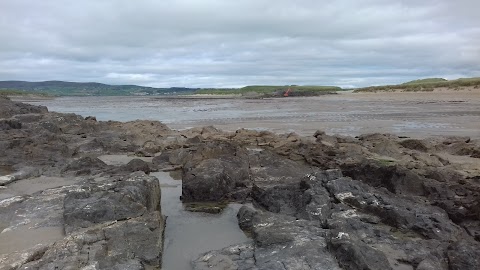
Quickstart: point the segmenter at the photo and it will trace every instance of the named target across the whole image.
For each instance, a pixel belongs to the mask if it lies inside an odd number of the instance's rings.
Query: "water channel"
[[[161,187],[161,203],[163,215],[167,216],[165,232],[165,237],[162,270],[192,270],[191,261],[197,259],[201,254],[209,251],[221,249],[232,245],[251,241],[238,226],[236,215],[241,204],[231,204],[227,207],[219,214],[214,214],[191,212],[185,210],[180,199],[182,188],[182,181],[173,179],[169,172],[156,172],[151,174],[159,179]]]

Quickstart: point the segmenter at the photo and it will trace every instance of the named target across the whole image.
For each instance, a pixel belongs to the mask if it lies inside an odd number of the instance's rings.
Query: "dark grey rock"
[[[449,267],[450,270],[473,270],[480,269],[480,243],[475,241],[462,240],[452,244],[448,249],[448,253]]]
[[[341,236],[336,239],[330,241],[330,245],[340,266],[345,269],[360,270],[385,270],[392,269],[389,262],[386,257],[383,253],[364,244],[358,241],[354,242],[347,240],[343,240]]]
[[[119,168],[120,171],[131,172],[142,171],[147,174],[151,172],[151,169],[148,163],[140,159],[133,159],[125,165]]]
[[[340,202],[366,213],[374,215],[380,218],[382,222],[400,229],[406,229],[414,231],[429,239],[435,239],[449,241],[463,238],[466,234],[463,229],[451,221],[445,211],[437,207],[425,205],[418,202],[395,196],[387,191],[376,190],[360,182],[346,178],[343,178],[331,181],[326,185],[331,194]]]
[[[245,187],[250,184],[249,181],[249,174],[248,165],[245,161],[235,157],[220,159],[207,159],[192,168],[184,168],[183,173],[182,200],[185,202],[219,202],[227,200],[231,198],[233,192],[240,188]]]
[[[290,269],[294,270],[307,269],[341,269],[338,265],[335,259],[328,251],[326,241],[327,231],[317,226],[315,222],[303,220],[297,220],[293,217],[258,211],[252,212],[243,207],[242,214],[239,214],[240,219],[244,219],[246,212],[249,215],[253,214],[251,226],[253,233],[254,244],[247,244],[232,246],[219,251],[212,252],[205,254],[194,262],[194,269],[260,269],[264,270],[271,269]]]
[[[64,173],[70,172],[74,172],[77,175],[81,175],[94,174],[104,170],[110,167],[101,160],[97,158],[89,157],[83,157],[78,159],[74,160],[67,165],[63,170]]]
[[[70,233],[81,228],[87,228],[103,222],[110,221],[124,220],[141,216],[150,211],[160,211],[160,190],[157,178],[147,176],[142,172],[137,172],[120,181],[109,183],[104,183],[100,185],[87,184],[75,190],[68,193],[64,201],[64,212],[65,232]]]

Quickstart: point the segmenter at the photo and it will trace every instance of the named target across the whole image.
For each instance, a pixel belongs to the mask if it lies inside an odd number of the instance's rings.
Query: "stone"
[[[447,252],[449,263],[449,269],[454,270],[469,270],[480,269],[480,243],[475,241],[461,240],[450,245]]]

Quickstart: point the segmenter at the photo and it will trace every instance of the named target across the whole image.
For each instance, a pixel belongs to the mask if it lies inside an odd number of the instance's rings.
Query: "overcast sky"
[[[0,0],[0,80],[17,80],[40,81],[46,80],[89,81],[116,84],[134,84],[161,87],[174,86],[197,87],[234,87],[256,84],[336,85],[346,87],[405,82],[412,79],[430,77],[458,78],[480,75],[480,0],[343,0],[331,1],[309,0],[52,0]]]

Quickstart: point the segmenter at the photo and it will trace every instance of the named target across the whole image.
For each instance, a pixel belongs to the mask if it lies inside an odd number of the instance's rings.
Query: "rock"
[[[141,269],[160,266],[163,244],[162,240],[164,221],[160,211],[160,192],[158,180],[141,172],[137,172],[119,181],[107,178],[102,182],[85,182],[80,185],[72,185],[41,191],[29,196],[17,196],[0,201],[0,241],[10,233],[26,235],[24,239],[15,244],[14,248],[32,245],[29,250],[0,255],[0,269],[79,269],[83,267],[95,267],[101,269]]]
[[[0,130],[18,129],[20,129],[22,128],[22,124],[18,120],[12,119],[0,119]]]
[[[0,98],[0,118],[9,118],[13,116],[14,115],[20,114],[37,113],[44,113],[49,112],[47,108],[43,106],[37,106],[18,102],[14,102],[8,99],[4,98]]]
[[[328,252],[325,239],[326,231],[316,226],[315,224],[308,221],[301,221],[289,216],[275,215],[256,211],[253,215],[252,226],[254,240],[253,244],[245,244],[232,246],[221,250],[205,254],[194,262],[194,269],[260,269],[264,270],[271,269],[320,269],[337,270],[341,269],[336,262],[335,258]]]
[[[447,270],[448,268],[447,264],[440,259],[432,256],[420,262],[417,267],[416,270]]]
[[[70,233],[79,229],[93,226],[102,222],[124,220],[139,217],[150,211],[160,211],[160,188],[157,178],[147,176],[142,172],[137,172],[120,181],[111,183],[95,184],[87,184],[75,190],[68,193],[64,200],[64,212],[65,232]]]
[[[168,166],[173,164],[169,162],[171,161],[170,160],[171,152],[163,151],[162,152],[160,155],[154,157],[152,160],[153,165],[157,166],[158,167],[163,167]]]
[[[140,159],[133,159],[125,165],[119,168],[120,171],[128,172],[132,172],[141,171],[147,174],[151,172],[151,169],[148,163]]]
[[[63,170],[64,173],[69,172],[75,172],[76,175],[84,175],[97,173],[109,167],[107,164],[106,164],[101,160],[97,158],[88,157],[84,157],[73,161],[68,164]]]
[[[449,269],[454,270],[469,270],[480,269],[480,242],[462,240],[452,244],[448,249],[447,253],[449,262]]]
[[[145,267],[160,267],[162,250],[161,239],[163,228],[159,221],[162,218],[153,212],[142,217],[95,226],[81,232],[76,232],[57,242],[48,248],[43,255],[23,265],[18,269],[121,269],[145,269]]]
[[[428,149],[428,147],[425,142],[421,140],[412,139],[408,139],[400,142],[399,144],[404,147],[413,150],[418,150],[416,151],[426,152]]]
[[[244,231],[251,233],[253,228],[253,218],[256,213],[256,210],[246,206],[242,206],[239,210],[237,214],[238,223],[240,228]]]
[[[88,116],[84,118],[86,119],[84,120],[90,120],[96,122],[97,120],[95,116]]]
[[[321,136],[325,135],[325,131],[319,130],[318,130],[314,133],[313,137],[317,138]]]
[[[410,170],[398,165],[388,166],[382,166],[370,161],[366,161],[361,164],[346,164],[342,166],[342,170],[345,175],[362,181],[374,187],[384,187],[394,193],[401,194],[424,195],[424,185],[423,187],[424,178],[411,170]]]
[[[223,210],[228,204],[224,203],[216,203],[218,202],[211,203],[207,202],[204,202],[200,203],[185,203],[184,206],[185,210],[192,212],[201,212],[213,214],[217,214],[222,212]]]
[[[185,202],[219,202],[229,200],[236,189],[240,187],[246,187],[249,183],[249,176],[248,165],[245,161],[235,157],[233,157],[226,159],[208,159],[204,161],[192,168],[184,168],[182,177],[183,181],[182,192],[182,200]]]
[[[0,246],[9,235],[22,235],[27,243],[16,251],[10,250],[0,256],[0,268],[29,269],[159,269],[162,252],[163,219],[159,207],[160,194],[157,180],[146,175],[152,169],[170,170],[180,168],[184,179],[183,198],[194,211],[218,212],[229,201],[251,202],[252,206],[242,207],[237,215],[239,226],[252,237],[252,241],[205,254],[194,262],[195,269],[470,269],[477,269],[480,204],[479,171],[475,158],[480,152],[480,141],[467,138],[436,138],[420,140],[385,134],[369,134],[354,138],[331,136],[319,131],[312,137],[303,137],[293,133],[280,135],[265,131],[242,130],[225,132],[209,127],[177,132],[156,121],[104,122],[71,114],[50,113],[44,108],[14,102],[0,97],[0,165],[14,165],[15,178],[4,175],[0,195]],[[72,185],[30,192],[26,195],[16,196],[12,192],[22,181],[34,175],[71,177],[79,174]],[[106,154],[136,154],[153,157],[153,165],[138,159],[119,167],[109,166],[94,157]],[[21,174],[28,167],[35,173]]]
[[[465,237],[465,231],[449,219],[447,214],[441,209],[436,207],[425,205],[409,200],[395,196],[390,193],[374,189],[362,183],[346,178],[342,178],[327,182],[326,186],[330,193],[340,202],[350,206],[363,212],[377,216],[386,224],[401,229],[408,229],[416,232],[428,239],[436,239],[444,241],[453,241]]]
[[[383,253],[368,246],[360,242],[353,242],[346,240],[342,239],[342,235],[337,236],[338,239],[335,239],[330,242],[331,247],[338,261],[340,266],[344,269],[379,270],[385,270],[392,269],[386,257]]]

